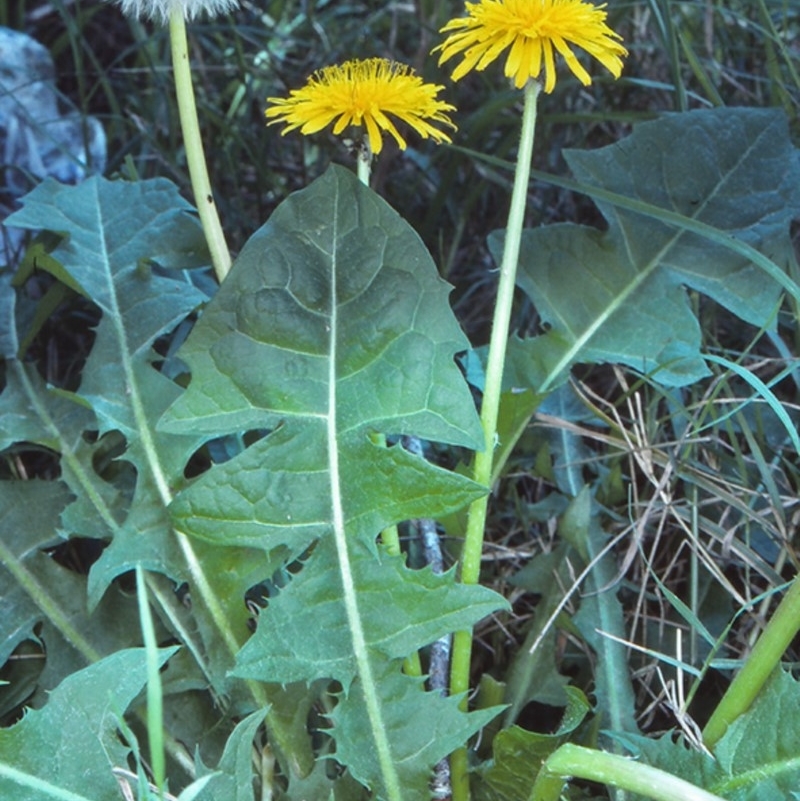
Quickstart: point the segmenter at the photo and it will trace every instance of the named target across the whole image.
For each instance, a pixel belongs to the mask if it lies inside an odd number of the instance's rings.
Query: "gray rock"
[[[96,118],[84,116],[58,93],[55,82],[55,68],[47,49],[26,34],[0,26],[0,224],[13,209],[16,199],[27,192],[41,179],[49,175],[64,183],[77,183],[91,173],[102,173],[106,165],[106,137],[102,125]],[[11,262],[9,255],[18,248],[20,233],[0,226],[0,264]]]

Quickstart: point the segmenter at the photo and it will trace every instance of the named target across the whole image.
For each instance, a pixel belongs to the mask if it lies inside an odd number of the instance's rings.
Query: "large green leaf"
[[[153,343],[187,317],[205,298],[178,268],[197,267],[208,261],[200,226],[174,185],[164,179],[131,183],[95,177],[75,187],[47,180],[22,200],[22,209],[13,215],[14,226],[58,232],[52,251],[42,262],[42,267],[96,304],[102,313],[91,352],[82,370],[80,388],[74,393],[52,389],[16,357],[19,340],[13,291],[0,307],[0,342],[8,359],[8,384],[0,399],[0,445],[7,447],[22,440],[43,445],[58,453],[63,479],[76,498],[61,514],[59,534],[95,538],[110,542],[91,570],[88,586],[90,606],[98,604],[112,581],[138,564],[166,575],[179,584],[188,583],[193,605],[191,625],[180,619],[185,613],[172,592],[163,593],[161,605],[176,633],[187,643],[217,691],[227,691],[225,674],[232,667],[235,644],[247,638],[248,613],[242,597],[247,589],[270,575],[270,562],[254,560],[249,549],[226,549],[224,556],[215,554],[212,545],[192,548],[185,538],[176,538],[167,509],[175,487],[184,483],[184,467],[206,438],[194,432],[179,434],[155,433],[155,423],[182,390],[153,366],[163,359],[153,349]],[[94,457],[100,444],[92,444],[98,432],[124,436],[122,459],[132,464],[127,485],[97,474]]]
[[[61,542],[57,534],[59,518],[72,496],[63,483],[56,481],[0,481],[0,521],[2,561],[0,568],[0,664],[4,663],[13,649],[24,639],[39,640],[44,644],[43,667],[36,680],[36,694],[29,703],[36,704],[65,677],[103,655],[140,643],[141,639],[135,600],[119,592],[109,593],[91,613],[86,606],[86,578],[60,564],[45,551]],[[0,698],[4,695],[4,688],[0,688]]]
[[[103,313],[92,352],[84,369],[79,396],[95,410],[101,430],[120,430],[129,441],[128,459],[168,480],[196,445],[194,438],[160,440],[157,458],[152,454],[153,422],[174,398],[175,388],[148,364],[154,357],[149,347],[159,336],[171,330],[206,298],[177,272],[171,277],[159,274],[154,264],[193,266],[203,263],[203,241],[199,226],[173,184],[161,179],[131,183],[94,177],[75,187],[47,180],[23,198],[23,207],[8,219],[20,228],[44,229],[64,235],[45,264],[52,273],[96,304]],[[139,452],[143,449],[151,451],[146,457]]]
[[[129,441],[125,458],[135,463],[140,473],[148,473],[159,493],[139,492],[134,505],[150,500],[164,508],[169,482],[177,478],[189,454],[197,447],[197,438],[185,437],[162,438],[154,443],[154,422],[173,399],[178,389],[153,369],[151,345],[157,337],[172,329],[205,299],[179,272],[170,277],[159,275],[160,265],[196,266],[203,263],[204,246],[200,228],[175,186],[164,179],[131,183],[94,177],[77,186],[66,186],[48,179],[23,198],[21,209],[9,217],[9,223],[21,228],[45,229],[62,235],[45,263],[46,269],[97,305],[103,313],[91,354],[85,366],[76,402],[93,410],[99,431],[118,430]],[[28,407],[35,404],[28,390]],[[13,331],[13,321],[3,321]]]
[[[65,185],[48,178],[22,199],[22,208],[7,218],[6,223],[15,227],[56,232],[65,237],[51,254],[57,262],[46,265],[54,275],[97,304],[104,313],[115,320],[125,320],[126,335],[131,353],[141,352],[160,334],[170,330],[199,300],[198,293],[185,280],[160,276],[153,273],[150,263],[155,262],[164,267],[197,267],[207,262],[202,233],[189,204],[181,198],[175,185],[164,179],[133,182],[111,181],[95,176],[78,185]]]
[[[193,373],[189,387],[164,416],[162,430],[219,436],[246,429],[271,432],[240,455],[213,468],[177,497],[171,508],[178,528],[214,543],[288,549],[303,556],[303,568],[261,613],[256,635],[239,654],[235,674],[274,683],[334,678],[364,698],[357,744],[346,726],[334,726],[338,758],[352,760],[352,770],[384,798],[403,798],[404,754],[416,753],[415,775],[429,775],[433,751],[424,747],[429,735],[406,718],[404,727],[392,725],[391,697],[403,657],[454,628],[466,628],[504,602],[485,588],[458,586],[453,576],[411,571],[375,547],[381,529],[408,518],[442,516],[481,495],[485,489],[384,441],[386,436],[407,434],[475,448],[482,438],[472,399],[453,357],[469,346],[447,305],[448,285],[440,279],[419,238],[397,214],[346,170],[334,167],[311,186],[287,199],[245,246],[231,272],[179,353]],[[462,741],[484,720],[454,712],[463,719],[450,746]]]
[[[143,649],[121,650],[86,669],[72,675],[54,690],[45,708],[30,712],[12,727],[0,730],[0,797],[17,801],[41,801],[51,796],[40,783],[47,782],[51,787],[73,792],[93,801],[117,801],[121,794],[112,768],[127,768],[129,749],[122,743],[117,729],[121,716],[146,683],[146,657]],[[165,661],[175,649],[161,651],[160,662]]]
[[[448,308],[448,291],[415,233],[381,200],[343,169],[333,168],[313,185],[287,200],[245,246],[230,275],[179,353],[193,371],[191,385],[166,414],[160,428],[172,432],[202,431],[213,437],[246,429],[274,429],[271,434],[231,461],[214,468],[173,502],[173,516],[188,532],[213,541],[269,547],[287,543],[294,551],[334,529],[334,503],[341,504],[342,522],[351,534],[364,533],[371,542],[382,527],[406,518],[443,513],[475,498],[484,490],[466,479],[452,475],[396,447],[383,448],[376,434],[406,434],[473,447],[480,442],[480,429],[471,396],[455,364],[454,353],[469,346]]]
[[[72,497],[61,481],[45,482],[41,481],[11,482],[0,482],[0,529],[3,533],[1,544],[3,555],[0,571],[0,665],[4,663],[22,640],[34,638],[34,626],[42,620],[42,614],[30,594],[9,570],[20,569],[22,580],[29,579],[31,588],[36,589],[41,582],[46,586],[59,585],[55,578],[67,573],[43,553],[44,547],[53,545],[56,538],[54,534],[59,516]]]
[[[477,417],[466,385],[454,362],[454,354],[469,347],[448,306],[449,287],[439,276],[418,236],[395,212],[342,168],[333,167],[313,185],[289,198],[247,243],[236,264],[179,355],[192,367],[193,383],[171,410],[162,429],[173,431],[203,431],[215,435],[294,420],[327,422],[334,413],[337,438],[372,430],[476,447],[482,442]]]
[[[765,801],[770,798],[785,798],[797,793],[800,782],[800,684],[790,673],[777,669],[749,711],[732,723],[713,751],[719,764],[729,778],[718,787],[718,794],[736,801]]]
[[[700,328],[688,302],[685,286],[706,294],[751,325],[772,326],[782,286],[726,240],[743,242],[773,259],[775,272],[785,269],[792,248],[788,226],[800,207],[800,159],[790,140],[785,115],[776,110],[722,108],[669,116],[638,125],[631,136],[613,145],[593,151],[566,151],[565,158],[581,184],[620,196],[626,205],[615,205],[612,197],[596,201],[608,224],[607,232],[567,223],[523,232],[518,285],[530,296],[548,329],[547,334],[524,341],[512,340],[511,360],[527,364],[528,381],[535,389],[550,388],[576,362],[614,362],[628,365],[668,385],[685,385],[709,374],[701,355]],[[502,251],[502,236],[494,235],[489,243],[497,259]],[[715,239],[690,230],[695,223],[709,228]]]
[[[354,652],[349,630],[352,625],[342,601],[344,590],[341,580],[330,568],[337,560],[333,538],[325,538],[318,545],[306,568],[270,603],[265,622],[239,653],[235,675],[284,683],[321,678],[333,678],[347,685],[357,670],[357,656]],[[452,631],[464,629],[474,620],[494,611],[498,604],[498,596],[484,588],[465,588],[454,582],[452,573],[437,575],[430,570],[412,571],[405,566],[403,558],[382,554],[379,560],[356,540],[348,548],[353,584],[357,588],[361,627],[367,648],[388,658],[400,658]]]
[[[455,698],[446,701],[435,692],[424,692],[420,683],[405,681],[400,672],[403,656],[453,630],[465,629],[498,607],[498,596],[483,587],[466,588],[455,583],[453,573],[438,576],[429,570],[410,571],[401,557],[382,553],[379,562],[358,539],[348,546],[348,556],[358,608],[358,621],[354,622],[342,600],[348,595],[337,571],[330,568],[338,561],[332,537],[321,539],[307,565],[262,613],[256,633],[240,652],[233,675],[281,683],[332,677],[348,688],[334,716],[337,758],[381,797],[393,798],[393,781],[412,799],[425,790],[433,766],[497,714],[498,708],[466,715],[458,710]],[[381,748],[391,757],[395,777],[389,776],[376,751]],[[366,737],[378,742],[374,747],[365,747]],[[365,698],[364,686],[375,697]]]

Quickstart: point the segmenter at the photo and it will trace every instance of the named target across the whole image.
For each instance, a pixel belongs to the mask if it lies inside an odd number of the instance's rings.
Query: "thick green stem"
[[[703,730],[703,742],[711,750],[725,733],[729,725],[748,709],[782,658],[789,645],[800,629],[800,578],[796,577],[754,647],[741,670],[732,682]]]
[[[658,801],[723,801],[719,797],[680,778],[664,771],[638,762],[632,759],[574,745],[568,744],[558,749],[547,759],[537,777],[528,801],[558,801],[565,782],[571,778],[581,778],[624,789]]]
[[[474,480],[486,486],[490,485],[502,385],[503,371],[510,325],[517,267],[530,174],[538,97],[541,86],[532,80],[526,84],[522,128],[499,282],[490,342],[481,412],[481,422],[484,435],[484,450],[476,454],[473,472]],[[466,584],[478,584],[488,500],[487,495],[470,506],[466,535],[460,563],[460,580]],[[461,631],[454,635],[450,694],[466,693],[469,688],[469,673],[473,634]],[[469,795],[466,773],[467,762],[465,752],[456,752],[452,764],[454,801],[466,801]]]
[[[190,66],[185,22],[182,8],[177,3],[171,14],[169,24],[174,76],[179,113],[188,167],[195,201],[217,278],[221,282],[230,270],[231,259],[219,218],[210,183],[200,132]]]

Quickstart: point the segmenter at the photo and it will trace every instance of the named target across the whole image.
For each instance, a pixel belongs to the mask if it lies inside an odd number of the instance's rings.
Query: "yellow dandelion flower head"
[[[286,123],[282,135],[299,128],[302,134],[313,134],[333,123],[333,133],[339,135],[350,125],[365,128],[371,152],[378,155],[382,148],[382,131],[387,131],[404,150],[407,143],[398,131],[392,118],[403,121],[424,138],[431,138],[438,142],[451,141],[449,136],[433,124],[456,128],[446,113],[455,110],[453,106],[437,99],[437,95],[444,87],[426,83],[408,66],[383,58],[371,58],[363,60],[353,60],[316,71],[302,88],[291,91],[288,98],[267,98],[271,105],[265,112],[270,124]]]
[[[441,50],[440,64],[461,53],[465,56],[453,73],[453,79],[458,80],[473,69],[482,71],[510,47],[505,66],[505,75],[514,80],[516,88],[522,88],[528,80],[538,78],[544,66],[544,92],[552,92],[556,82],[554,50],[562,55],[573,74],[585,85],[591,84],[591,78],[572,50],[570,45],[580,47],[604,65],[616,79],[620,76],[627,51],[620,43],[622,38],[607,26],[605,5],[595,6],[582,0],[482,0],[476,3],[466,3],[468,16],[451,20],[440,31],[451,35],[434,50]]]

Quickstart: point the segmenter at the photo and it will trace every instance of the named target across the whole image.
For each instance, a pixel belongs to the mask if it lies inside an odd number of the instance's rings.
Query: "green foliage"
[[[397,447],[385,448],[374,435],[411,434],[455,444],[475,445],[478,434],[476,412],[452,358],[466,343],[446,309],[447,290],[412,230],[391,209],[347,171],[332,167],[321,179],[286,201],[246,245],[232,272],[179,352],[193,372],[189,388],[168,412],[161,427],[176,432],[201,430],[217,437],[247,428],[274,430],[238,457],[214,468],[177,497],[171,509],[180,529],[218,543],[287,549],[298,556],[316,541],[301,570],[260,615],[257,633],[238,654],[235,675],[274,683],[336,679],[346,690],[333,716],[338,758],[385,798],[399,797],[400,787],[422,792],[434,764],[481,724],[476,721],[449,726],[451,740],[435,737],[435,727],[460,714],[452,703],[436,696],[423,700],[418,683],[396,674],[404,657],[453,630],[466,628],[498,607],[498,598],[484,589],[456,584],[453,575],[407,570],[401,558],[375,554],[375,538],[381,530],[410,517],[445,515],[483,493],[482,489]],[[432,710],[430,732],[402,710],[421,704]],[[346,739],[370,731],[375,746],[367,749]]]
[[[528,231],[523,235],[518,284],[531,298],[549,330],[543,335],[513,344],[525,354],[511,357],[518,363],[528,360],[529,386],[540,389],[566,379],[568,367],[579,361],[623,363],[666,385],[687,385],[710,374],[701,354],[701,327],[691,308],[685,288],[698,290],[753,326],[774,327],[782,287],[724,241],[714,242],[692,231],[681,219],[702,223],[771,257],[783,271],[793,257],[788,225],[800,206],[800,168],[783,113],[757,109],[723,109],[671,116],[637,126],[633,134],[619,143],[594,151],[567,151],[564,157],[581,183],[631,200],[625,207],[615,206],[612,200],[596,200],[609,226],[607,231],[566,223]],[[496,235],[489,241],[497,261],[502,250],[502,238]]]
[[[111,768],[124,768],[129,748],[120,741],[118,728],[123,714],[143,687],[146,679],[145,655],[143,650],[120,650],[97,663],[68,677],[51,695],[43,709],[30,712],[12,727],[0,731],[0,790],[4,797],[22,801],[38,801],[44,797],[58,798],[57,789],[88,795],[95,801],[113,801],[119,798],[119,787]],[[169,658],[171,650],[161,654],[161,662]],[[46,781],[53,790],[48,789],[34,780]]]
[[[46,539],[27,548],[58,542],[57,534],[111,540],[89,575],[88,593],[94,607],[115,578],[139,564],[190,586],[194,622],[155,585],[163,621],[192,651],[196,664],[177,668],[196,687],[204,675],[216,692],[242,694],[227,676],[237,644],[247,639],[245,592],[271,579],[277,568],[294,563],[293,576],[261,612],[256,633],[236,657],[235,677],[277,683],[335,679],[343,688],[331,717],[338,760],[385,798],[399,797],[400,787],[425,790],[432,767],[496,713],[492,710],[466,716],[456,700],[425,692],[419,680],[400,675],[403,658],[453,630],[468,628],[504,603],[488,589],[457,584],[454,572],[412,571],[374,542],[382,529],[412,517],[445,515],[484,493],[484,488],[385,442],[385,435],[413,435],[473,447],[480,436],[475,408],[452,357],[467,344],[447,309],[447,290],[415,234],[388,206],[343,169],[335,169],[287,202],[244,249],[228,282],[209,304],[178,357],[186,359],[192,377],[186,393],[157,369],[156,339],[194,310],[202,296],[177,273],[164,273],[165,267],[189,266],[184,254],[196,228],[165,181],[115,185],[96,178],[73,190],[46,183],[28,198],[13,222],[31,228],[54,223],[63,237],[50,254],[51,274],[97,302],[103,316],[77,392],[47,389],[9,350],[10,380],[3,396],[8,446],[24,439],[58,451],[67,468],[62,482],[21,485],[31,494],[53,499],[39,505]],[[188,459],[203,441],[249,429],[271,433],[181,489]],[[7,635],[7,654],[33,631],[36,599],[68,638],[70,623],[47,584],[28,581],[20,601],[30,607],[27,627]],[[111,430],[125,436],[122,458],[136,469],[133,487],[98,476],[93,451]],[[276,735],[288,764],[304,774],[306,742],[286,732]],[[27,576],[22,543],[10,559],[17,582]],[[8,342],[18,342],[12,306],[6,324]],[[429,711],[429,727],[418,725],[413,708]],[[80,639],[83,658],[96,659],[99,652]],[[101,437],[92,448],[83,435],[95,427]],[[186,549],[184,531],[203,539]],[[371,731],[374,747],[363,749],[364,731]],[[224,779],[214,777],[201,792],[209,792]],[[133,208],[122,220],[112,209]],[[17,413],[26,426],[10,429]],[[11,494],[9,516],[21,497]],[[51,562],[39,553],[30,564]],[[159,431],[154,424],[170,405]]]
[[[668,735],[655,739],[632,735],[620,735],[617,739],[648,764],[662,768],[732,801],[779,801],[794,797],[800,778],[800,761],[797,756],[800,743],[800,684],[783,670],[777,670],[749,711],[733,723],[715,748],[713,756],[691,748],[681,741],[676,742]]]
[[[458,698],[445,699],[434,694],[421,692],[421,680],[403,676],[390,668],[384,672],[375,674],[373,678],[379,685],[382,698],[386,699],[381,721],[391,745],[391,754],[402,797],[424,797],[429,790],[432,767],[453,752],[497,714],[497,708],[472,713],[467,717],[458,709]],[[374,788],[378,797],[390,797],[393,789],[387,785],[387,777],[370,749],[364,747],[364,732],[374,731],[375,723],[369,710],[363,680],[352,687],[346,701],[337,706],[332,717],[340,734],[341,744],[337,740],[337,758],[349,766],[354,776],[367,786]]]
[[[581,555],[586,563],[592,563],[594,567],[588,578],[585,597],[578,613],[573,620],[586,641],[593,649],[597,658],[595,669],[597,711],[602,725],[616,732],[637,731],[634,715],[634,695],[630,679],[625,646],[620,641],[625,635],[622,607],[616,596],[616,563],[603,549],[607,540],[599,526],[597,510],[593,510],[589,490],[586,486],[571,503],[562,518],[561,534]]]
[[[498,435],[482,586],[461,584],[458,569],[417,568],[419,520],[445,522],[447,559],[457,560],[467,506],[487,493],[460,463],[484,443],[473,396],[457,364],[482,391],[478,354],[491,298],[483,239],[507,208],[506,159],[517,145],[518,97],[487,72],[464,79],[457,147],[383,152],[373,192],[329,159],[350,154],[324,134],[283,138],[262,125],[264,97],[298,85],[313,68],[375,48],[418,62],[451,10],[440,5],[273,2],[243,9],[237,38],[222,21],[193,28],[194,43],[210,65],[197,85],[223,213],[240,255],[219,291],[207,290],[207,252],[192,209],[169,180],[90,180],[71,188],[45,180],[7,222],[39,234],[16,273],[0,273],[0,667],[0,797],[94,801],[152,794],[144,690],[147,678],[131,570],[144,568],[161,663],[169,798],[190,801],[426,799],[439,761],[467,746],[473,796],[484,801],[557,797],[570,774],[620,788],[643,765],[733,801],[793,798],[798,784],[798,683],[782,669],[708,754],[653,731],[709,717],[726,677],[710,670],[740,668],[751,632],[732,608],[756,608],[788,576],[794,501],[800,481],[796,460],[798,270],[791,235],[800,207],[800,163],[796,147],[796,12],[779,2],[716,4],[632,4],[631,27],[652,14],[664,49],[650,79],[627,68],[616,99],[601,80],[578,95],[568,80],[541,99],[541,160],[555,163],[561,150],[588,201],[533,182],[536,215],[561,219],[566,208],[594,224],[598,208],[608,229],[561,222],[524,232],[517,335],[512,337]],[[54,47],[96,65],[90,89],[78,64],[81,100],[106,97],[115,169],[135,178],[168,165],[182,181],[183,157],[159,57],[167,39],[134,22],[108,71],[95,61],[88,32]],[[474,629],[473,680],[492,689],[492,700],[447,697],[425,683],[434,645],[453,632]],[[781,108],[686,110],[702,97],[718,105],[767,95]],[[597,756],[617,759],[590,770],[547,773],[565,747],[587,766]],[[683,705],[659,703],[685,675],[698,677]],[[709,799],[663,781],[661,798]],[[113,8],[75,9],[86,30]],[[147,92],[115,91],[127,74],[141,76]],[[654,56],[645,38],[631,45],[641,63]],[[600,791],[573,784],[569,798],[595,798]],[[403,447],[407,437],[423,439],[424,458]],[[705,40],[709,18],[727,51]],[[623,760],[598,750],[597,743],[638,756]],[[634,126],[668,106],[684,111]],[[498,264],[504,234],[488,239]],[[398,525],[404,548],[388,547]],[[436,266],[416,229],[439,255]]]
[[[0,398],[7,445],[24,440],[59,452],[62,478],[74,497],[61,514],[58,531],[65,536],[111,541],[90,572],[88,587],[90,606],[97,605],[113,579],[139,564],[194,587],[198,579],[173,535],[166,508],[173,486],[183,482],[184,463],[203,441],[197,435],[156,435],[154,424],[180,392],[176,384],[151,365],[161,358],[152,345],[197,307],[204,297],[181,272],[173,271],[203,263],[205,251],[200,229],[172,184],[160,179],[129,184],[94,178],[72,188],[47,180],[28,196],[22,209],[12,217],[15,226],[32,228],[47,227],[62,234],[45,264],[47,270],[96,304],[103,314],[76,393],[44,387],[36,374],[15,356],[20,338],[18,316],[11,305],[3,322],[9,368],[7,388]],[[229,604],[225,626],[245,635],[247,614],[241,603],[242,593],[252,584],[250,555],[242,549],[234,558],[225,555],[213,577],[218,604]],[[199,606],[195,616],[204,644],[191,647],[206,650],[201,669],[222,692],[231,655],[221,650],[213,612]],[[103,435],[116,431],[124,437],[124,460],[136,469],[133,487],[124,471],[111,481],[95,468],[104,445]],[[180,604],[173,600],[167,613],[173,626],[182,626]],[[25,419],[24,426],[14,425],[19,416]]]
[[[543,734],[529,731],[517,726],[506,728],[495,738],[493,746],[493,758],[481,772],[476,797],[482,801],[510,801],[528,796],[534,780],[546,759],[576,731],[590,710],[590,704],[582,693],[574,687],[567,687],[566,691],[568,700],[563,717],[556,732],[552,734]]]
[[[257,711],[240,721],[231,734],[216,770],[211,772],[201,765],[197,775],[208,777],[208,782],[198,796],[199,801],[251,801],[253,794],[252,764],[253,758],[253,743],[258,728],[263,721],[263,711]]]

